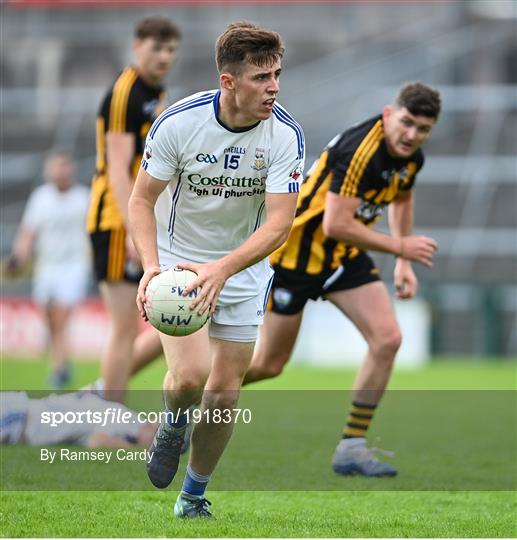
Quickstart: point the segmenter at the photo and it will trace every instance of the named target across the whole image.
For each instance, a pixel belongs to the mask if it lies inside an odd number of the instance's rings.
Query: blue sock
[[[185,412],[178,416],[177,413],[167,410],[167,424],[174,428],[179,429],[185,427],[187,423],[188,417]]]
[[[199,497],[203,496],[205,492],[208,482],[210,479],[211,475],[203,475],[196,473],[188,464],[187,467],[182,489],[182,493],[192,496]]]

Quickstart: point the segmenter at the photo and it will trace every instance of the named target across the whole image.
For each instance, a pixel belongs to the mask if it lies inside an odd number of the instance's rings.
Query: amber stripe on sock
[[[365,438],[368,429],[372,420],[377,404],[365,404],[353,401],[351,405],[347,419],[347,422],[343,432],[343,438],[356,438],[360,437]]]

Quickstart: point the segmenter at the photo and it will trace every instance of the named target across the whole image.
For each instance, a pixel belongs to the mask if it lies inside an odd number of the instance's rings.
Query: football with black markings
[[[191,301],[195,299],[200,290],[199,288],[192,291],[186,296],[183,295],[187,286],[198,277],[194,272],[177,268],[171,268],[152,278],[147,287],[146,294],[145,310],[150,323],[161,332],[171,336],[184,336],[192,334],[205,325],[209,318],[208,310],[202,315],[198,314],[196,310],[191,310],[189,306]]]

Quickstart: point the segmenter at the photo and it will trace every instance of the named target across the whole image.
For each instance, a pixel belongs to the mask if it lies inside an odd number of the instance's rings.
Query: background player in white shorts
[[[62,151],[54,151],[46,159],[44,172],[46,183],[36,188],[29,197],[9,261],[9,269],[14,272],[24,267],[34,254],[33,291],[34,300],[44,309],[50,341],[50,350],[53,372],[50,382],[53,387],[61,387],[69,381],[70,373],[68,345],[66,341],[66,328],[73,308],[83,300],[87,292],[91,265],[89,244],[85,229],[86,215],[89,202],[88,188],[74,183],[74,165],[71,155]]]
[[[92,447],[129,448],[136,445],[147,446],[151,441],[157,426],[151,423],[139,421],[137,414],[121,404],[105,400],[91,392],[77,392],[58,395],[54,394],[40,399],[32,399],[24,392],[0,392],[0,444],[25,444],[37,446],[69,444]],[[88,411],[102,413],[120,409],[114,416],[106,415],[106,423],[103,416],[101,422],[87,422],[85,416],[81,417],[77,415]],[[75,414],[78,421],[70,422],[60,422],[60,416],[55,421],[47,422],[42,413],[68,413]],[[127,422],[117,421],[123,416]],[[51,422],[58,424],[53,426]]]
[[[211,516],[204,493],[209,479],[231,435],[233,424],[209,422],[210,412],[236,407],[241,382],[251,358],[272,275],[267,256],[287,238],[293,219],[298,189],[298,179],[304,163],[304,140],[301,128],[276,101],[283,50],[280,35],[248,23],[237,23],[229,26],[216,42],[216,61],[220,76],[220,90],[195,94],[171,106],[155,122],[149,133],[140,171],[129,203],[129,217],[132,235],[145,271],[139,286],[137,304],[144,318],[145,290],[149,280],[160,272],[160,264],[174,264],[197,273],[198,277],[185,293],[201,286],[201,292],[190,306],[202,313],[210,309],[211,323],[192,335],[180,338],[160,335],[168,366],[164,382],[165,405],[172,414],[160,427],[150,451],[155,452],[147,470],[151,480],[158,488],[168,486],[176,472],[187,418],[183,411],[202,397],[203,420],[194,426],[189,463],[182,490],[175,505],[175,514],[180,517]]]

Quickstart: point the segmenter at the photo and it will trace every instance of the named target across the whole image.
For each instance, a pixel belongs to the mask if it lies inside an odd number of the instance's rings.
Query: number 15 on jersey
[[[224,168],[227,169],[237,169],[239,166],[240,155],[228,154],[226,154],[225,157],[224,164]]]

